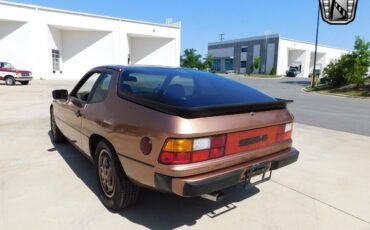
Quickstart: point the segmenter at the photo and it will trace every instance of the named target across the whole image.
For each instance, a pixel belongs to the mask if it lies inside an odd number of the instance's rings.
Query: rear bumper
[[[248,164],[244,164],[234,168],[234,169],[225,173],[222,173],[216,176],[203,177],[200,181],[197,177],[179,178],[175,178],[168,176],[156,173],[155,176],[155,187],[159,190],[165,192],[169,192],[174,193],[181,196],[190,197],[199,196],[204,194],[211,193],[230,187],[239,183],[245,181],[245,175],[249,168],[250,168],[257,163],[255,162]],[[298,160],[299,153],[296,149],[292,148],[287,151],[285,151],[277,157],[271,159],[263,160],[257,164],[264,163],[270,165],[270,170],[276,170],[286,166]]]

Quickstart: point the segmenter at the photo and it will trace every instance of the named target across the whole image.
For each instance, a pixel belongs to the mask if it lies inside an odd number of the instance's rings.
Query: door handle
[[[82,115],[80,110],[77,110],[75,113],[75,114],[77,117],[81,117]]]

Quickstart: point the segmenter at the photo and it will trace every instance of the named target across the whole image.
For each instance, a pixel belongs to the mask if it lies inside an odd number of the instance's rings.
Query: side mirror
[[[52,95],[55,100],[64,100],[68,99],[68,91],[64,89],[60,89],[58,90],[54,90],[52,91]]]

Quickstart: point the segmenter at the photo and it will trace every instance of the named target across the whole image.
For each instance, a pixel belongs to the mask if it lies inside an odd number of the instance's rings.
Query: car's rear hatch
[[[207,160],[201,162],[179,165],[159,165],[158,168],[163,174],[180,177],[190,176],[218,170],[247,162],[257,160],[277,153],[290,148],[292,144],[290,136],[281,138],[285,134],[280,131],[288,124],[292,124],[293,119],[289,111],[284,108],[279,110],[272,110],[239,114],[199,118],[195,119],[190,119],[191,130],[189,138],[194,137],[194,141],[196,138],[213,137],[220,135],[225,135],[226,139],[224,153],[223,157]]]

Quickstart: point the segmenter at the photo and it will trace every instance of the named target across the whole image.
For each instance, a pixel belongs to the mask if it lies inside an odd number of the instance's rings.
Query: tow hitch
[[[272,173],[271,162],[267,163],[263,163],[254,165],[249,168],[248,169],[245,174],[245,178],[244,189],[247,190],[259,184],[267,181],[271,179]],[[258,180],[253,180],[256,178]],[[260,176],[262,177],[257,177]]]

